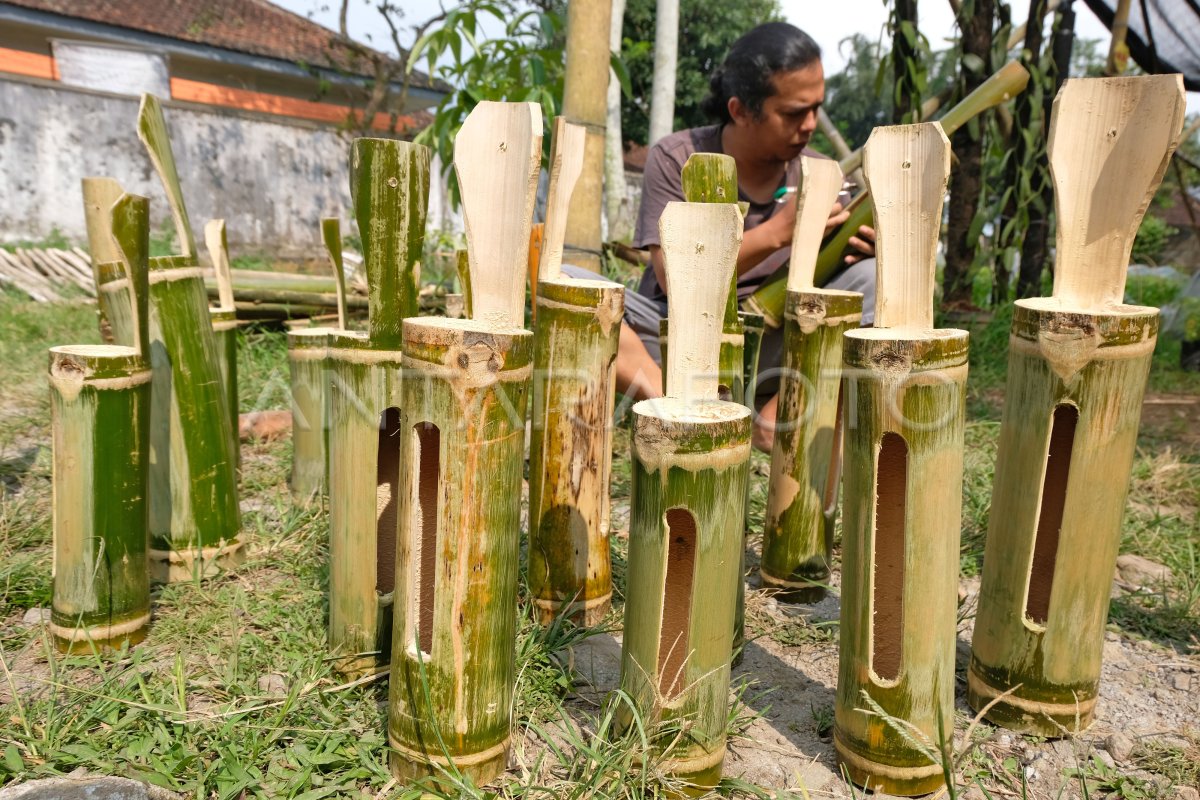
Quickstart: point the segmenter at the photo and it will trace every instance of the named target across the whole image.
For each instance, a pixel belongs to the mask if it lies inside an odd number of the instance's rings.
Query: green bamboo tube
[[[574,279],[560,274],[567,206],[583,157],[583,128],[556,119],[546,219],[536,301],[538,309],[534,334],[534,371],[539,376],[538,395],[533,405],[530,456],[529,544],[527,586],[542,623],[548,623],[564,612],[586,627],[599,624],[611,606],[612,586],[609,535],[613,403],[615,395],[614,369],[624,302],[624,287],[608,281]]]
[[[633,699],[641,717],[660,733],[653,744],[662,750],[670,747],[663,770],[688,785],[687,793],[702,793],[719,782],[725,752],[730,666],[741,561],[750,445],[750,411],[740,404],[718,400],[718,362],[724,327],[722,315],[741,238],[741,220],[737,209],[722,203],[669,203],[660,221],[663,254],[672,291],[668,296],[672,338],[664,358],[668,397],[634,405],[631,514],[621,686]]]
[[[406,319],[400,445],[406,480],[400,509],[396,572],[398,576],[388,722],[392,772],[400,780],[411,780],[453,767],[482,785],[505,769],[510,744],[509,723],[515,676],[514,652],[525,412],[533,355],[533,335],[520,329],[489,330],[474,320]]]
[[[968,334],[960,330],[933,330],[934,255],[949,165],[949,142],[937,123],[875,128],[865,149],[864,171],[877,207],[879,256],[876,328],[847,331],[843,343],[846,420],[839,676],[835,704],[834,742],[839,762],[854,783],[894,795],[928,794],[943,784],[943,769],[910,742],[920,736],[933,743],[953,732],[957,595]],[[873,706],[896,721],[889,723]]]
[[[53,461],[53,592],[50,631],[56,646],[63,652],[85,652],[97,647],[118,649],[144,640],[149,623],[148,522],[150,367],[142,354],[148,345],[147,302],[148,199],[125,195],[106,211],[110,255],[123,259],[132,299],[124,313],[133,319],[134,346],[58,346],[50,349],[49,380],[51,395]]]
[[[523,329],[528,245],[541,151],[541,108],[535,104],[482,102],[474,108],[456,137],[455,162],[467,235],[473,319],[411,318],[403,321],[404,352],[400,432],[401,496],[396,554],[396,583],[388,723],[391,772],[403,782],[448,771],[485,784],[504,771],[508,759],[514,687],[521,492],[527,399],[533,363],[533,334]]]
[[[388,663],[395,587],[396,525],[402,498],[400,493],[402,436],[400,427],[401,319],[417,314],[417,291],[429,185],[429,149],[394,139],[355,139],[351,153],[351,186],[358,226],[362,237],[370,306],[367,334],[331,333],[328,340],[328,361],[331,384],[328,444],[330,524],[330,615],[329,642],[338,671],[351,676],[369,673]]]
[[[1093,722],[1099,689],[1105,626],[1144,393],[1159,325],[1157,309],[1123,305],[1126,272],[1134,237],[1179,139],[1185,98],[1178,74],[1117,79],[1067,81],[1054,103],[1049,148],[1059,220],[1053,297],[1016,301],[1011,332],[1006,397],[968,679],[968,701],[994,723],[1023,732],[1054,737],[1080,732]]]
[[[747,311],[739,311],[738,315],[743,329],[743,403],[753,410],[757,385],[757,377],[760,359],[762,341],[765,331],[765,321],[761,315]]]
[[[292,330],[287,333],[292,423],[293,458],[288,487],[297,503],[306,503],[325,494],[328,467],[326,444],[330,417],[328,393],[326,387],[329,378],[327,360],[329,336],[337,332],[338,328],[317,327]]]
[[[400,416],[401,353],[392,349],[375,350],[366,332],[330,331],[328,337],[329,402],[328,479],[330,534],[330,589],[329,646],[335,657],[334,666],[342,674],[355,677],[371,673],[388,662],[395,581],[396,526],[404,494],[400,489],[400,461],[403,441]],[[314,469],[320,461],[307,459]]]
[[[210,316],[218,357],[218,364],[230,418],[229,433],[235,457],[240,466],[240,446],[237,371],[237,314],[229,260],[225,221],[221,219],[212,219],[205,226],[205,239],[218,288],[218,306],[210,309]]]
[[[783,357],[760,570],[763,585],[778,590],[777,597],[787,602],[816,603],[826,595],[836,513],[837,479],[841,453],[839,409],[843,335],[861,322],[862,300],[861,294],[815,288],[815,263],[828,214],[843,183],[843,173],[835,162],[802,157],[801,170],[785,318]]]

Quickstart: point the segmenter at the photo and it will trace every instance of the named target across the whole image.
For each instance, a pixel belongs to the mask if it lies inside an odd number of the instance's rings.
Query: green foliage
[[[1156,264],[1166,246],[1167,240],[1179,230],[1167,224],[1159,217],[1152,214],[1145,214],[1136,236],[1131,255],[1132,263],[1149,264]]]
[[[700,103],[708,95],[709,76],[723,60],[731,44],[742,35],[759,24],[784,19],[778,0],[748,0],[744,2],[722,3],[705,0],[679,0],[679,50],[677,63],[674,131],[713,123],[700,109]],[[647,142],[654,55],[653,48],[655,29],[655,0],[628,0],[625,13],[621,57],[628,71],[630,92],[622,99],[622,130],[625,140],[641,143]]]
[[[1175,300],[1181,293],[1183,286],[1180,280],[1150,275],[1134,275],[1127,279],[1125,294],[1127,301],[1137,305],[1148,306],[1162,308]]]

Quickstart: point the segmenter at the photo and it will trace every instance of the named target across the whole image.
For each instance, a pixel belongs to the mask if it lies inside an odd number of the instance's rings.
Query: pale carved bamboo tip
[[[197,253],[195,241],[183,196],[166,122],[159,99],[152,94],[143,93],[137,121],[137,132],[163,185],[172,215],[183,256],[194,258]]]
[[[843,173],[837,161],[801,156],[801,180],[795,198],[797,205],[787,285],[788,291],[794,291],[815,288],[815,275],[816,261],[825,229],[825,225],[843,182]]]
[[[1123,303],[1128,264],[1136,233],[1181,137],[1186,101],[1181,74],[1068,80],[1054,99],[1047,152],[1054,182],[1058,225],[1053,294],[1065,310],[1100,311]]]
[[[218,291],[218,299],[220,308],[225,310],[234,309],[235,305],[227,241],[226,224],[224,219],[210,219],[205,227],[205,243],[213,268]]]
[[[540,107],[531,103],[506,103],[486,101],[479,104],[471,111],[456,137],[454,163],[459,183],[468,248],[472,318],[492,328],[523,328],[527,256],[541,155],[542,119]]]
[[[149,198],[123,193],[111,206],[106,215],[110,241],[129,283],[128,295],[134,338],[133,344],[138,353],[146,357],[150,355],[149,310]]]
[[[666,377],[669,397],[689,401],[714,400],[718,398],[718,358],[725,308],[743,232],[742,216],[733,203],[667,203],[659,222],[662,251],[666,270],[669,320]]]
[[[863,172],[874,208],[876,235],[877,275],[875,327],[928,330],[933,328],[933,303],[935,284],[935,255],[950,167],[950,144],[939,122],[877,127],[870,136],[864,150]]]
[[[551,149],[550,172],[545,220],[544,237],[538,271],[541,280],[556,280],[560,277],[569,204],[584,163],[585,127],[566,122],[565,117],[560,116],[555,119]]]
[[[328,217],[321,220],[322,240],[334,274],[337,297],[338,329],[345,329],[347,325],[347,312],[345,278],[342,242],[340,230],[340,219],[336,217]]]
[[[114,262],[120,260],[112,237],[110,213],[113,205],[125,192],[118,181],[109,177],[85,177],[81,181],[88,241],[93,265]]]

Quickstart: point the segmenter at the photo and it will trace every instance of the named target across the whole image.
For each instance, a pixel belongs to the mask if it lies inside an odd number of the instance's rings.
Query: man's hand
[[[852,236],[848,241],[848,247],[856,252],[849,252],[844,258],[844,262],[848,265],[856,263],[866,258],[875,257],[875,229],[870,226],[863,225],[859,227],[857,236]]]
[[[849,217],[849,212],[845,210],[840,202],[835,202],[831,210],[825,226],[824,238],[835,232]]]

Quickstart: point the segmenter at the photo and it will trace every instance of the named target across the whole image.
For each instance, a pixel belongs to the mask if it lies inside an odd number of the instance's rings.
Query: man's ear
[[[737,96],[731,96],[727,102],[727,109],[731,118],[735,125],[744,125],[751,121],[754,116],[749,107],[745,104]]]

